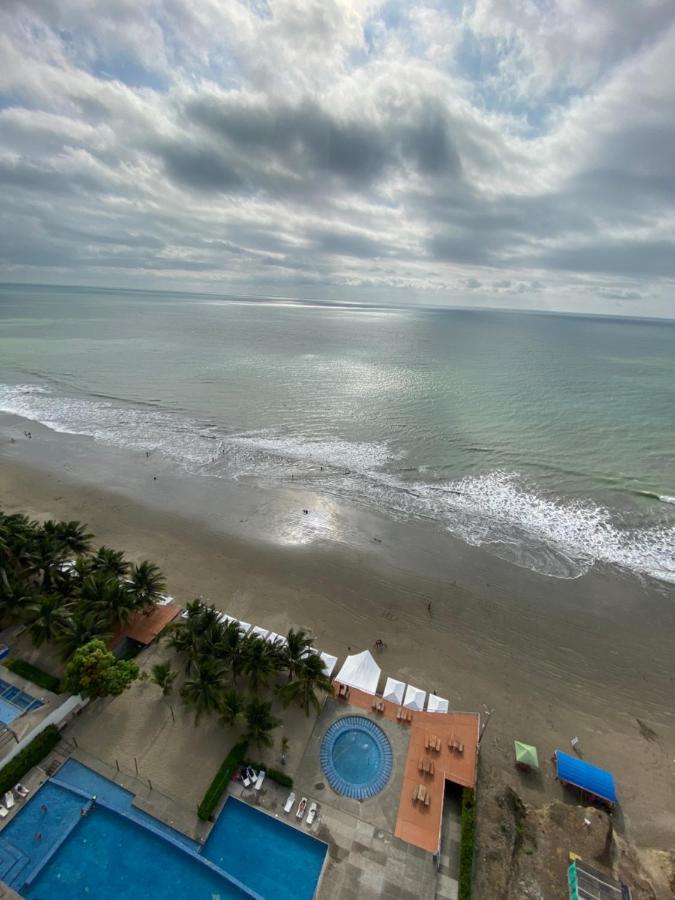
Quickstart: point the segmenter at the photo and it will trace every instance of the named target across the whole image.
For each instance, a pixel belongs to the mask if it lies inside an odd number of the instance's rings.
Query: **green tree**
[[[287,642],[285,646],[285,663],[288,670],[288,677],[289,681],[294,678],[298,669],[301,665],[303,660],[307,655],[312,645],[313,641],[307,632],[302,629],[298,630],[290,629],[287,635]]]
[[[324,664],[319,655],[312,653],[303,660],[296,673],[296,678],[281,687],[279,693],[285,707],[294,702],[303,708],[306,716],[310,714],[310,708],[314,708],[316,712],[320,712],[321,704],[316,692],[333,693],[332,683],[326,672]]]
[[[231,688],[224,693],[222,697],[220,709],[221,713],[221,721],[226,725],[234,725],[240,718],[244,710],[244,702],[241,696],[235,689]]]
[[[109,636],[109,618],[98,609],[93,609],[86,612],[78,608],[68,619],[66,623],[57,635],[56,641],[60,648],[63,658],[67,659],[83,645],[95,640],[101,640]]]
[[[163,575],[158,567],[148,561],[144,561],[131,567],[128,587],[135,600],[138,609],[152,608],[166,589],[166,585]]]
[[[274,743],[270,732],[281,724],[281,720],[273,716],[271,712],[272,703],[252,698],[246,703],[245,710],[246,731],[245,738],[259,747],[271,747]]]
[[[40,648],[44,643],[55,641],[63,630],[68,624],[68,608],[61,596],[52,594],[45,595],[41,594],[34,598],[32,602],[27,603],[24,609],[24,618],[27,624],[27,630],[34,645]]]
[[[195,724],[197,724],[203,713],[210,714],[219,710],[222,697],[223,679],[225,672],[225,665],[218,661],[207,657],[200,660],[194,661],[192,667],[192,677],[186,680],[181,691],[181,695],[185,703],[195,710]]]
[[[139,667],[135,662],[128,660],[117,660],[107,648],[103,641],[93,640],[78,649],[65,669],[63,684],[65,690],[75,694],[93,698],[120,695],[138,677]]]
[[[171,693],[177,673],[172,668],[170,662],[165,662],[156,664],[152,668],[151,673],[152,681],[161,688],[163,696],[167,696]]]
[[[43,524],[43,530],[54,538],[58,543],[62,545],[65,551],[70,554],[76,556],[89,552],[93,535],[86,530],[86,526],[76,521],[48,521]]]
[[[130,564],[125,558],[124,552],[101,546],[95,555],[91,559],[91,568],[95,571],[104,573],[106,576],[121,579],[127,576],[130,568]]]
[[[272,676],[277,670],[277,655],[273,647],[266,641],[255,634],[245,638],[243,653],[243,670],[247,677],[251,690],[256,694],[261,687],[267,686]]]
[[[134,596],[128,585],[122,583],[115,577],[107,574],[104,570],[94,572],[86,577],[82,583],[79,593],[79,607],[86,610],[98,610],[102,617],[106,617],[110,626],[127,625],[136,609]]]

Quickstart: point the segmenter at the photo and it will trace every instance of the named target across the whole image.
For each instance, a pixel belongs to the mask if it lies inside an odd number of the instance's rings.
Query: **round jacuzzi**
[[[371,720],[363,716],[346,716],[333,723],[327,730],[322,740],[320,756],[321,766],[329,784],[336,793],[355,799],[362,800],[373,796],[383,789],[390,777],[392,768],[392,752],[390,743],[383,730]]]

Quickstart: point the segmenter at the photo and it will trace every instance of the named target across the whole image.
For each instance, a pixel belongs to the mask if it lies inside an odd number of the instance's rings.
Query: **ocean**
[[[269,492],[308,489],[340,506],[370,510],[403,523],[421,522],[544,574],[573,578],[594,565],[617,566],[643,576],[675,582],[675,322],[559,315],[224,298],[209,295],[0,285],[0,411],[40,423],[57,433],[86,436],[99,444],[149,454],[189,478],[208,476]]]

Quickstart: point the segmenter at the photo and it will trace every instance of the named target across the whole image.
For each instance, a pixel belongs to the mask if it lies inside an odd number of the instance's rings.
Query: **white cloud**
[[[591,0],[479,0],[475,3],[279,0],[275,4],[192,0],[138,3],[83,0],[7,0],[0,11],[0,172],[4,200],[0,223],[0,275],[6,279],[210,287],[234,291],[347,295],[396,291],[417,301],[519,304],[673,314],[675,145],[675,8],[667,2],[597,4]]]

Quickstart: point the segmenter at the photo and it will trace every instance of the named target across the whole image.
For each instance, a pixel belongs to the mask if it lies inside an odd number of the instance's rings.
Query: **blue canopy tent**
[[[617,799],[614,778],[612,773],[556,749],[555,755],[557,767],[557,777],[562,781],[578,788],[610,804],[617,804]]]

